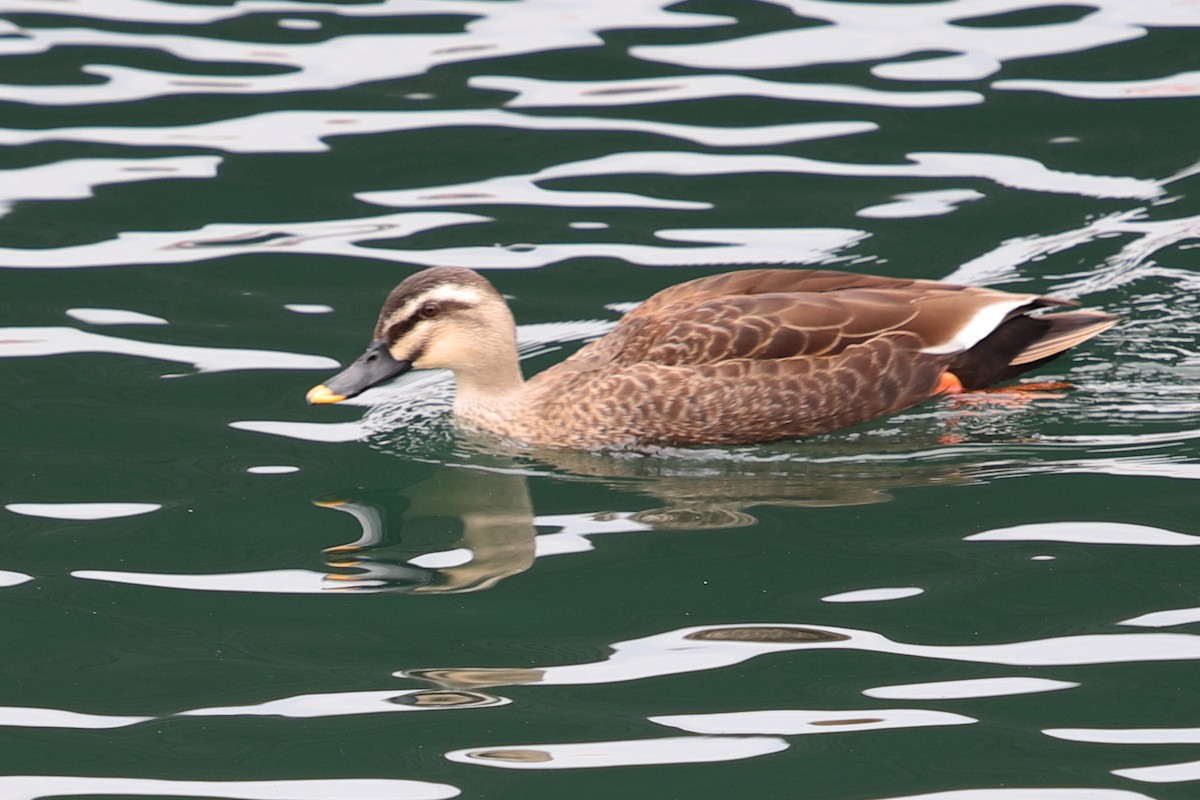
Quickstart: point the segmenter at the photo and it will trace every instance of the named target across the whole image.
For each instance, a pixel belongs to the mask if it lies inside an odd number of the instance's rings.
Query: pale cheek
[[[464,342],[448,340],[442,340],[430,344],[425,350],[420,359],[414,361],[414,366],[420,368],[453,368],[470,359],[470,345]]]
[[[442,352],[443,348],[435,344],[422,349],[421,356],[413,361],[413,366],[420,369],[440,368],[444,366]]]

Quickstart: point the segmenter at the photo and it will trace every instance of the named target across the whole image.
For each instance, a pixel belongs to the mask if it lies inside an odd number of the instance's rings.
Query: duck
[[[748,444],[823,434],[889,415],[939,396],[986,389],[1037,368],[1118,323],[1118,316],[1091,309],[1047,310],[1079,305],[1066,299],[918,279],[906,279],[828,270],[760,268],[711,275],[664,288],[625,314],[610,332],[526,381],[519,366],[514,316],[501,293],[481,274],[462,267],[433,267],[408,276],[386,297],[367,350],[347,368],[306,393],[308,404],[337,403],[416,368],[452,370],[456,383],[453,414],[459,425],[530,445],[592,450],[648,446]]]

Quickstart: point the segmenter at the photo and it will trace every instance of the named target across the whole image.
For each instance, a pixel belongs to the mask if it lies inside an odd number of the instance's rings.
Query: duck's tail
[[[1117,324],[1121,318],[1107,313],[1089,310],[1077,310],[1034,316],[1022,314],[1012,317],[973,347],[959,355],[948,369],[959,379],[966,390],[980,389],[1008,380],[1048,362],[1074,347]]]

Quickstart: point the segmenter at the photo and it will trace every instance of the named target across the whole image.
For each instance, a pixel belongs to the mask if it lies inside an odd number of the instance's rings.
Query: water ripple
[[[1051,169],[1030,158],[980,153],[908,153],[909,164],[857,164],[830,162],[792,156],[712,154],[654,151],[621,153],[548,167],[532,174],[506,176],[485,181],[409,190],[364,192],[357,195],[358,199],[377,204],[400,207],[507,202],[527,202],[532,198],[545,205],[606,205],[617,198],[572,200],[574,194],[587,198],[589,194],[541,189],[537,184],[543,181],[612,175],[645,174],[680,176],[740,175],[750,173],[813,174],[831,176],[951,178],[983,178],[1004,186],[1026,190],[1114,198],[1151,198],[1163,193],[1156,180],[1062,172]],[[677,207],[681,201],[665,201],[639,196],[621,195],[627,202],[635,199],[652,207]]]
[[[746,147],[800,142],[877,131],[875,123],[857,121],[783,124],[768,126],[720,127],[663,123],[644,120],[586,117],[529,116],[490,108],[431,111],[277,111],[186,126],[91,127],[36,129],[0,128],[0,145],[22,145],[50,141],[70,141],[112,144],[125,146],[196,147],[235,153],[318,153],[330,150],[325,139],[341,136],[359,136],[454,127],[495,127],[531,131],[615,131],[648,133],[709,146]],[[70,162],[63,162],[54,169],[70,173]],[[160,159],[166,168],[173,161],[188,163],[183,159]],[[17,182],[28,171],[21,171],[13,180]],[[186,175],[177,177],[209,177],[205,175]],[[158,162],[148,162],[147,171]]]
[[[885,61],[871,69],[873,75],[890,80],[923,81],[977,80],[995,74],[1006,61],[1055,54],[1077,52],[1145,37],[1147,26],[1195,25],[1195,13],[1184,4],[1165,2],[1130,3],[1119,0],[1090,0],[1084,5],[1096,11],[1073,21],[1056,24],[990,27],[961,24],[968,21],[1045,5],[1027,0],[956,0],[952,2],[910,3],[895,5],[842,3],[825,0],[782,0],[779,4],[789,8],[799,17],[821,20],[828,25],[772,32],[702,44],[646,46],[630,48],[633,57],[703,69],[774,69],[879,60]],[[950,53],[913,60],[888,60],[930,51]]]
[[[976,719],[964,715],[920,709],[889,708],[885,709],[856,709],[848,711],[808,710],[776,710],[649,717],[650,721],[689,732],[703,734],[743,735],[751,734],[801,735],[870,731],[904,728],[963,725],[977,723]]]
[[[44,797],[113,795],[128,796],[225,798],[231,800],[444,800],[458,796],[461,791],[450,785],[419,781],[392,779],[343,779],[231,781],[227,780],[203,781],[91,776],[10,775],[0,777],[0,793],[9,800],[37,800]]]
[[[33,200],[63,200],[91,198],[95,186],[169,179],[207,179],[215,176],[221,159],[210,156],[192,156],[151,159],[82,159],[64,160],[49,164],[0,171],[0,217],[5,216],[15,202]]]
[[[697,626],[612,644],[613,653],[603,661],[538,668],[487,670],[459,670],[451,668],[409,669],[395,673],[399,677],[420,677],[448,686],[477,687],[491,685],[595,685],[726,668],[769,653],[833,649],[858,650],[931,659],[1010,666],[1052,666],[1108,664],[1200,659],[1200,636],[1185,634],[1088,634],[998,644],[941,646],[901,643],[874,632],[822,625],[752,623],[714,627]]]
[[[744,96],[757,98],[907,108],[931,108],[973,105],[983,102],[983,96],[974,91],[886,91],[850,85],[818,84],[770,81],[733,74],[720,75],[681,75],[655,78],[614,81],[552,81],[516,76],[472,76],[467,83],[470,87],[516,93],[504,104],[509,107],[581,107],[622,106]]]
[[[37,357],[75,353],[113,353],[190,364],[200,372],[214,372],[236,370],[311,369],[327,369],[339,367],[338,362],[325,357],[287,352],[201,346],[188,346],[139,341],[89,332],[67,327],[19,327],[15,328],[0,328],[0,358]]]
[[[1042,80],[1005,80],[993,82],[993,88],[1002,90],[1047,92],[1068,97],[1099,100],[1182,98],[1200,96],[1200,71],[1178,73],[1167,77],[1136,81],[1064,81]]]
[[[705,27],[730,23],[732,18],[665,10],[667,2],[647,3],[640,0],[611,0],[600,6],[583,0],[568,3],[541,1],[517,3],[391,1],[347,5],[243,0],[227,7],[187,6],[143,0],[93,0],[71,4],[71,14],[100,19],[192,25],[256,13],[325,13],[343,16],[379,17],[464,15],[472,17],[461,32],[438,34],[421,33],[349,35],[300,44],[241,42],[199,36],[127,32],[81,28],[24,28],[0,40],[0,57],[38,53],[72,47],[157,50],[197,64],[241,65],[247,73],[253,67],[283,70],[278,74],[240,74],[230,78],[227,71],[199,76],[107,64],[84,65],[81,72],[104,79],[100,83],[32,86],[0,83],[0,100],[42,105],[72,105],[124,102],[168,95],[264,94],[337,89],[364,83],[424,74],[436,66],[602,44],[598,33],[615,27],[656,28]],[[47,13],[45,4],[28,2],[27,12]],[[7,0],[6,10],[19,10],[28,0]]]
[[[683,737],[562,744],[545,744],[473,748],[448,752],[446,758],[455,762],[521,770],[570,769],[665,764],[715,763],[750,758],[779,752],[788,748],[787,742],[776,737]]]

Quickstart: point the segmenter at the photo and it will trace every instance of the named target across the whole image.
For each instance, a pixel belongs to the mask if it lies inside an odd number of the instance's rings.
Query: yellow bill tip
[[[323,508],[337,508],[347,504],[349,501],[341,500],[318,500],[313,501],[314,505]]]
[[[305,398],[309,404],[323,404],[340,402],[346,399],[345,396],[336,394],[325,385],[321,384],[310,389]]]

